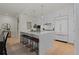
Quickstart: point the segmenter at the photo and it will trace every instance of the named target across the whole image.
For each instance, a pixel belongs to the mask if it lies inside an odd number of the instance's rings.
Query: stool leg
[[[31,39],[31,50],[29,51],[33,52],[33,41]]]
[[[28,40],[28,48],[31,48],[31,44],[32,42],[29,38]]]
[[[39,55],[39,43],[37,43],[37,49],[36,54]]]
[[[28,39],[26,39],[26,43],[28,44]]]
[[[28,39],[26,38],[25,42],[27,43],[25,44],[27,48],[28,46]]]

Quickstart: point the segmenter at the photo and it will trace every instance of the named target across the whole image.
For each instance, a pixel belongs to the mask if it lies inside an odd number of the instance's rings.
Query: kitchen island
[[[21,32],[20,35],[22,36],[23,35],[30,36],[30,37],[39,39],[38,50],[39,48],[38,54],[41,55],[46,55],[47,53],[47,51],[50,47],[51,49],[52,43],[52,42],[55,36],[52,34],[55,32],[51,31],[46,31],[38,32],[28,31],[26,32]],[[21,37],[21,39],[22,39],[22,38]]]

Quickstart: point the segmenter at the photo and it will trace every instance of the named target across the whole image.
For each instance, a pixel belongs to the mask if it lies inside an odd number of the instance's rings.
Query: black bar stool
[[[39,52],[39,39],[37,38],[32,37],[32,42],[33,48],[32,46],[32,51],[35,51],[38,56]]]
[[[26,35],[20,35],[22,36],[21,41],[22,44],[29,48],[33,47],[32,46],[32,41],[30,36]]]
[[[26,46],[28,43],[28,37],[25,35],[21,35],[21,43]]]
[[[28,44],[27,43],[26,47],[31,48],[31,37],[27,35],[25,35],[26,40],[27,38]]]

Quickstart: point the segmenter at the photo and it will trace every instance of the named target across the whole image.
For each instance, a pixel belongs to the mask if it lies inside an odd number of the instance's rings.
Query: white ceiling
[[[56,3],[58,4],[52,3],[49,4],[45,3],[47,4],[43,4],[37,3],[38,4],[32,3],[0,3],[0,14],[4,15],[8,15],[6,14],[14,16],[18,15],[22,13],[24,13],[30,16],[33,16],[34,14],[39,16],[43,14],[43,15],[46,14],[44,15],[51,13],[52,11],[52,13],[58,10],[68,7],[72,7],[74,5],[72,4],[64,4]]]

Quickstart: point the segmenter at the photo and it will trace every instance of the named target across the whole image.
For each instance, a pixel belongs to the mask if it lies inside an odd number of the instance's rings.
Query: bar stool
[[[28,45],[27,43],[26,47],[31,48],[32,47],[31,42],[31,37],[27,35],[25,36],[28,40]]]
[[[31,36],[25,35],[24,34],[24,38],[25,46],[31,49],[32,47],[32,43]]]
[[[37,38],[32,37],[32,51],[35,51],[38,56],[39,53],[39,39]]]
[[[22,35],[22,36],[21,40],[22,38],[21,43],[26,46],[28,43],[28,38],[26,38],[26,35]]]
[[[21,36],[21,41],[20,41],[25,47],[30,48],[32,47],[32,41],[30,36],[24,34],[22,35]]]

